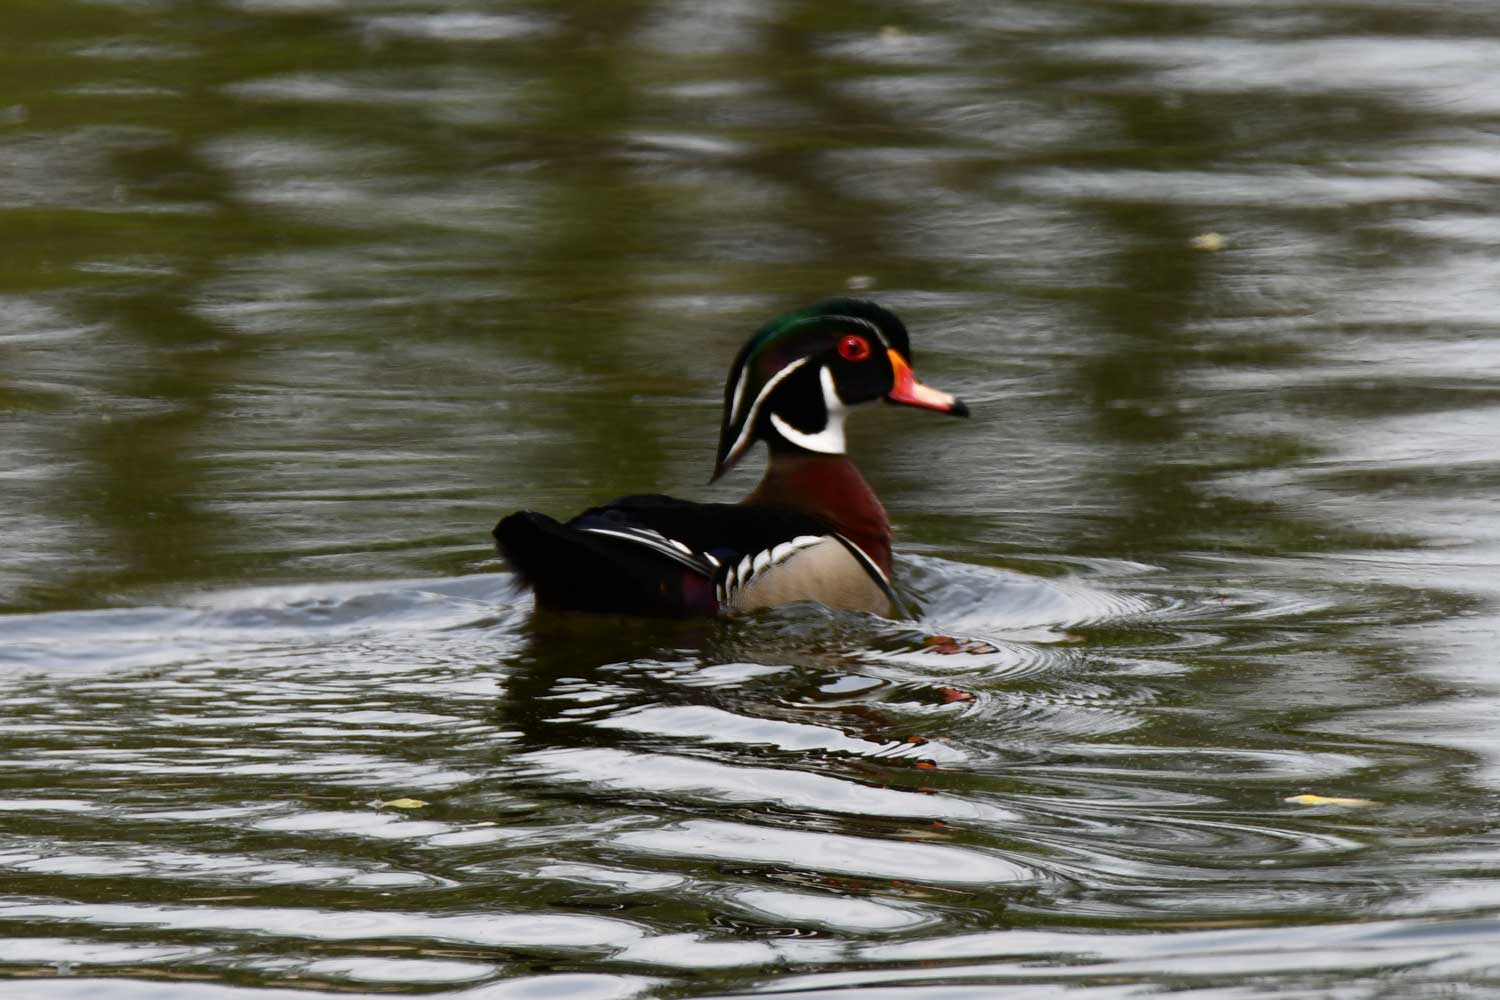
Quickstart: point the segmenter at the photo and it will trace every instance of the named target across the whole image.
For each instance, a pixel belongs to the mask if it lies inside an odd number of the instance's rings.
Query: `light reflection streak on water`
[[[18,25],[0,102],[0,203],[12,250],[0,256],[0,534],[0,764],[0,971],[21,996],[308,996],[361,988],[496,997],[858,992],[858,996],[1252,994],[1279,988],[1317,996],[1492,983],[1496,938],[1494,575],[1496,44],[1487,5],[1167,3],[964,4],[896,12],[881,26],[829,8],[655,3],[631,12],[361,8],[319,0],[241,0],[203,20],[144,5],[72,5]],[[903,537],[899,570],[917,619],[890,623],[803,609],[702,628],[538,620],[482,543],[495,514],[523,503],[556,512],[643,487],[699,496],[723,361],[769,311],[854,280],[902,308],[927,375],[976,404],[968,428],[871,413],[852,433]],[[1373,807],[1297,806],[1302,791],[1371,799]]]

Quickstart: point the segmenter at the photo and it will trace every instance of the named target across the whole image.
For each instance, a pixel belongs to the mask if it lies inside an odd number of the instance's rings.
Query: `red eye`
[[[862,337],[850,334],[839,340],[838,351],[843,358],[851,362],[860,362],[869,358],[871,354],[871,348],[869,342]]]

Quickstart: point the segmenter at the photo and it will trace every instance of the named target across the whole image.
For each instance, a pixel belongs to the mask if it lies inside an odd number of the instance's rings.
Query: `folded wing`
[[[573,610],[671,617],[694,617],[773,606],[799,600],[817,600],[832,607],[887,613],[895,598],[882,572],[859,548],[811,516],[775,508],[696,503],[658,495],[636,495],[621,498],[586,511],[565,524],[539,513],[523,511],[502,519],[494,532],[500,550],[535,591],[539,605]]]

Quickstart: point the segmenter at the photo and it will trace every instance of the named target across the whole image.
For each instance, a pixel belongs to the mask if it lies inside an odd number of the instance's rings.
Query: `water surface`
[[[1050,4],[504,4],[250,0],[204,3],[13,4],[0,74],[0,373],[0,992],[8,997],[228,999],[386,993],[482,998],[1151,996],[1450,997],[1500,990],[1500,685],[1496,679],[1500,377],[1500,34],[1488,3],[1061,2]],[[563,514],[625,491],[735,499],[753,483],[753,467],[707,487],[724,369],[746,334],[777,311],[848,290],[876,297],[906,318],[923,378],[967,398],[970,422],[885,407],[857,417],[852,448],[894,517],[906,617],[889,620],[798,606],[721,623],[659,623],[538,614],[486,542],[496,517],[521,505]]]

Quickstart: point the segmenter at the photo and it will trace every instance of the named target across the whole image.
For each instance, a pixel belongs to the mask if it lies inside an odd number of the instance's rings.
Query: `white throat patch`
[[[774,412],[770,416],[770,422],[787,441],[808,451],[826,454],[844,454],[846,450],[845,428],[844,423],[848,408],[837,393],[831,370],[825,365],[818,371],[826,414],[826,424],[822,430],[811,434],[796,429]]]

